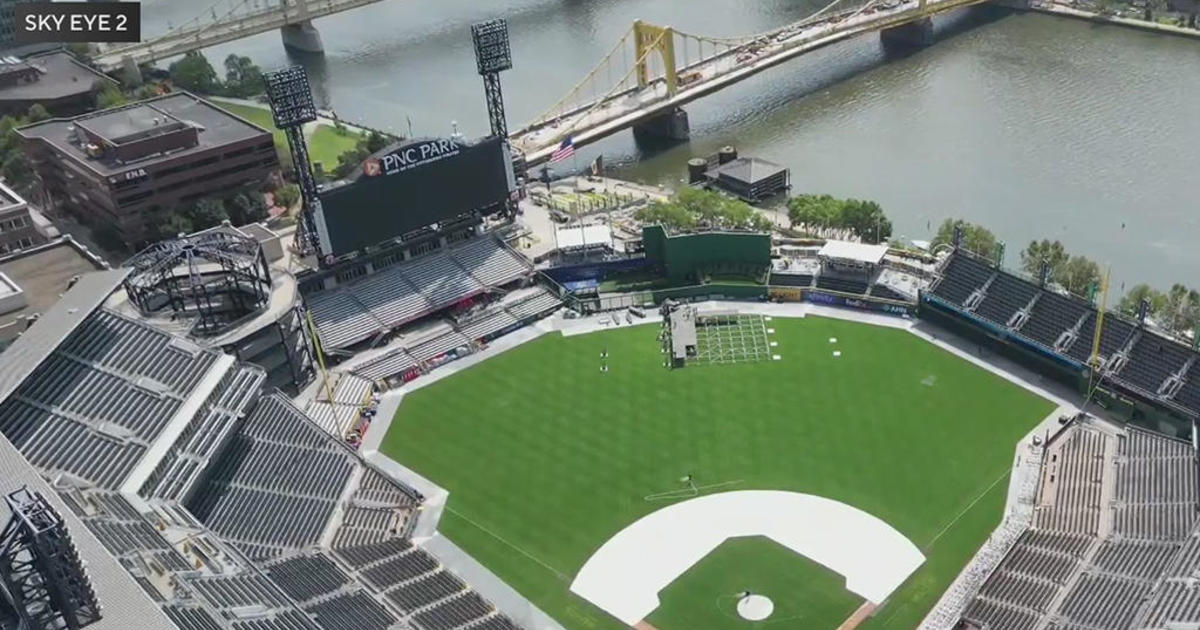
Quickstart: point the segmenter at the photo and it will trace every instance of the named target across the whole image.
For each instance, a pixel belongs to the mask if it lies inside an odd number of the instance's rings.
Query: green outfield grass
[[[1015,442],[1053,409],[1053,405],[906,332],[823,318],[771,320],[782,361],[665,370],[654,324],[566,338],[549,334],[406,396],[382,448],[387,454],[450,490],[440,530],[569,629],[619,629],[624,625],[568,591],[569,583],[587,558],[613,534],[665,503],[648,503],[645,495],[678,488],[681,474],[693,472],[697,486],[742,479],[735,489],[778,489],[816,494],[848,503],[889,523],[922,548],[928,560],[863,628],[913,628],[999,521]],[[777,546],[778,559],[770,559],[769,544],[728,543],[663,591],[663,605],[650,618],[660,630],[752,627],[749,623],[729,619],[714,602],[730,595],[731,576],[743,575],[747,588],[768,592],[792,614],[805,616],[804,628],[836,628],[856,599],[823,579],[792,579],[787,574],[812,575],[804,560]],[[608,350],[609,372],[600,372],[601,352]]]

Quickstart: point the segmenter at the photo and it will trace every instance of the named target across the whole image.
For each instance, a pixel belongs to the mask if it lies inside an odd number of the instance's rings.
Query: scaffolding
[[[124,285],[131,302],[147,317],[169,310],[175,319],[195,319],[190,333],[199,336],[214,336],[228,331],[245,318],[265,309],[269,302],[272,287],[269,265],[259,243],[253,238],[224,227],[160,242],[145,249],[124,264],[133,268]]]

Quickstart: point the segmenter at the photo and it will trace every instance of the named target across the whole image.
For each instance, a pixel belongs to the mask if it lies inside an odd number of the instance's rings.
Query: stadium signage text
[[[408,145],[377,158],[371,158],[363,162],[363,173],[367,176],[390,175],[456,155],[461,151],[462,145],[452,139],[437,139]]]

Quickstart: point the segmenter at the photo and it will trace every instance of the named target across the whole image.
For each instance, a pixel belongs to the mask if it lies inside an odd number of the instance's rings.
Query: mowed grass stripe
[[[905,332],[822,318],[772,320],[780,361],[665,370],[654,326],[625,328],[568,338],[549,334],[406,396],[384,446],[385,452],[448,489],[452,509],[541,561],[573,576],[592,553],[618,530],[667,503],[644,501],[646,495],[679,488],[679,476],[692,472],[697,486],[744,479],[735,489],[782,489],[831,497],[872,513],[924,547],[1009,467],[1015,442],[1054,407],[1050,403]],[[622,624],[569,594],[563,580],[463,519],[445,518],[443,532],[569,628],[621,628]],[[930,552],[930,561],[961,567],[999,519],[999,508],[983,500],[948,531]],[[928,608],[938,596],[917,588],[912,606]],[[881,614],[908,596],[907,587],[893,597]],[[599,371],[607,348],[609,372]]]

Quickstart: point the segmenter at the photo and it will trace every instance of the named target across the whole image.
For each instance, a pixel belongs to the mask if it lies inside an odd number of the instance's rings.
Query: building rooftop
[[[726,176],[749,184],[753,184],[767,179],[787,170],[784,166],[769,161],[752,157],[746,157],[732,160],[709,171],[710,177]]]
[[[61,51],[27,57],[23,60],[7,57],[0,61],[0,74],[10,71],[18,71],[27,67],[33,67],[41,76],[36,80],[0,86],[0,101],[51,101],[96,89],[97,84],[106,84],[117,85],[115,81],[81,63],[68,53]]]
[[[850,260],[877,265],[881,263],[888,250],[887,245],[874,245],[854,242],[829,240],[818,252],[818,256],[822,258],[831,258],[843,260]]]
[[[97,258],[68,236],[43,245],[0,258],[0,272],[9,278],[25,292],[27,303],[25,307],[11,312],[0,314],[0,329],[35,313],[46,313],[67,290],[72,279],[87,273],[104,269],[103,262]]]
[[[19,206],[23,206],[27,204],[22,197],[6,185],[0,182],[0,212]]]
[[[40,138],[50,143],[58,150],[102,175],[108,175],[247,139],[269,135],[266,130],[187,92],[177,92],[116,108],[72,118],[56,118],[20,128],[17,132],[28,138]],[[108,151],[96,157],[88,153],[86,143],[71,137],[86,134],[106,141],[116,148],[158,136],[191,131],[198,131],[196,143],[122,161]]]

